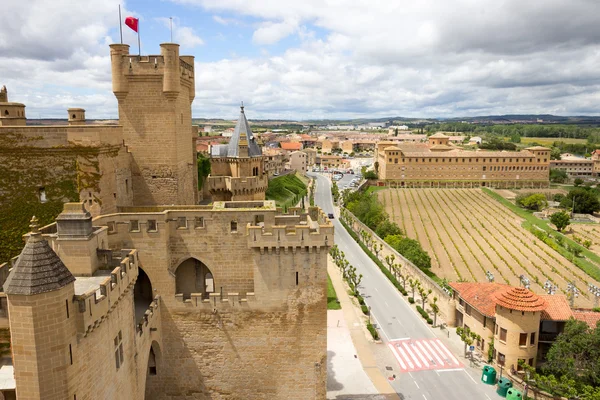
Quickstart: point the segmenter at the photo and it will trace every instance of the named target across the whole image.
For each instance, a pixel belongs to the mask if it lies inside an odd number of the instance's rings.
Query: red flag
[[[125,18],[125,24],[130,28],[136,32],[138,32],[138,25],[139,19],[129,16]]]

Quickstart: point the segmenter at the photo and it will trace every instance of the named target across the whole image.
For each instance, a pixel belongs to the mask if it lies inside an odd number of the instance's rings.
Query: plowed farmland
[[[478,189],[387,189],[378,192],[378,196],[390,216],[410,238],[417,239],[432,257],[432,271],[441,277],[453,281],[486,282],[486,270],[493,274],[496,282],[519,286],[522,273],[529,278],[532,291],[545,295],[544,283],[550,279],[563,294],[568,282],[574,282],[580,290],[580,295],[575,301],[575,307],[593,307],[593,299],[587,291],[588,281],[600,285],[570,261],[540,241],[532,234],[521,226],[522,220],[511,211]],[[600,228],[597,237],[596,243],[600,243]]]

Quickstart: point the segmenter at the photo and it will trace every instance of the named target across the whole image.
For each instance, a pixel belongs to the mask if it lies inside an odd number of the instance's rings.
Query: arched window
[[[72,114],[72,119],[76,119],[76,114]]]
[[[5,110],[4,115],[7,116],[9,115],[9,111],[7,110]]]
[[[192,293],[198,293],[202,294],[202,298],[208,298],[209,293],[215,292],[215,286],[213,274],[206,265],[195,259],[191,258],[181,263],[175,272],[176,278],[176,294],[182,294],[184,299],[190,299]]]

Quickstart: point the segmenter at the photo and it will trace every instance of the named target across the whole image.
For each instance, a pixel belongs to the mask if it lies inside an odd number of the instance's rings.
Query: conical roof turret
[[[37,217],[32,217],[31,224],[32,231],[24,247],[4,285],[4,292],[10,295],[33,295],[58,290],[75,281],[75,278],[43,237],[39,231],[37,223]]]
[[[240,145],[248,147],[248,156],[251,157],[263,155],[255,139],[245,115],[243,103],[242,103],[239,117],[232,136],[228,145],[227,152],[227,157],[240,157],[240,153],[239,149]]]

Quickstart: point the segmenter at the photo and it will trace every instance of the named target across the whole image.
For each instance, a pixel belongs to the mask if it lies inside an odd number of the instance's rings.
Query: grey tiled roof
[[[59,289],[74,281],[75,278],[42,236],[41,233],[34,228],[4,285],[4,290],[6,294],[31,295],[38,294]]]
[[[240,115],[238,120],[233,134],[228,145],[227,153],[227,157],[239,157],[238,151],[239,147],[240,138],[242,134],[246,134],[248,145],[248,153],[249,157],[259,156],[262,155],[261,149],[257,144],[254,137],[244,113],[244,106],[241,107]]]

